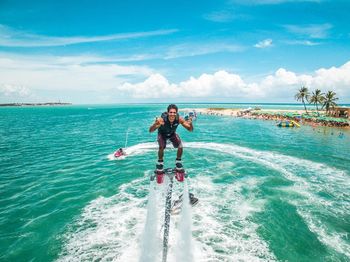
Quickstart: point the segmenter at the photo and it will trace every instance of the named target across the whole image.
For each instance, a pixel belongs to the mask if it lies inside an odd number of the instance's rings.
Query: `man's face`
[[[170,109],[168,113],[169,119],[171,122],[175,120],[177,112],[176,113],[176,109]]]

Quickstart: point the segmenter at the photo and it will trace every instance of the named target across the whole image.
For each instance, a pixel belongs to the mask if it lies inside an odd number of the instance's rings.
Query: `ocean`
[[[166,104],[92,105],[50,107],[0,107],[0,261],[162,261],[162,250],[165,195],[169,179],[160,185],[150,181],[157,158],[156,133],[149,133],[148,129],[156,117],[166,110]],[[172,215],[169,230],[168,261],[350,261],[350,130],[322,127],[278,128],[275,122],[210,115],[199,115],[194,124],[194,132],[189,132],[180,126],[178,132],[184,143],[183,164],[189,177],[182,183],[174,181],[173,200],[190,191],[200,200],[193,208],[184,203],[182,213]],[[214,107],[243,107],[258,106],[253,104],[179,104],[179,108]],[[169,144],[165,152],[165,167],[175,166],[176,150]],[[302,105],[260,104],[260,108],[303,109]],[[126,146],[127,155],[119,160],[112,157],[114,150]]]

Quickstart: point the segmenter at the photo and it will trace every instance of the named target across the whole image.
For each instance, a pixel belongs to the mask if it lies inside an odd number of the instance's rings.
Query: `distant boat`
[[[290,121],[286,120],[288,121],[280,121],[277,125],[277,126],[282,127],[301,127],[299,126],[301,125],[296,122],[292,120]]]

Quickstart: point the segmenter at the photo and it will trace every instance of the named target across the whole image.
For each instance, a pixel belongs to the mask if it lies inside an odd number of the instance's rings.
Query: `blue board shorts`
[[[159,133],[158,134],[158,143],[160,148],[166,148],[166,144],[167,140],[170,140],[175,148],[182,148],[182,142],[178,134],[174,133],[169,137],[165,136],[167,135],[163,135]]]

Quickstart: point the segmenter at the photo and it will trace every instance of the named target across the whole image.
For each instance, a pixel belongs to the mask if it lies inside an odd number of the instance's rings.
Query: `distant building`
[[[336,117],[339,117],[350,118],[350,107],[342,107],[338,106],[331,109],[331,114]]]

